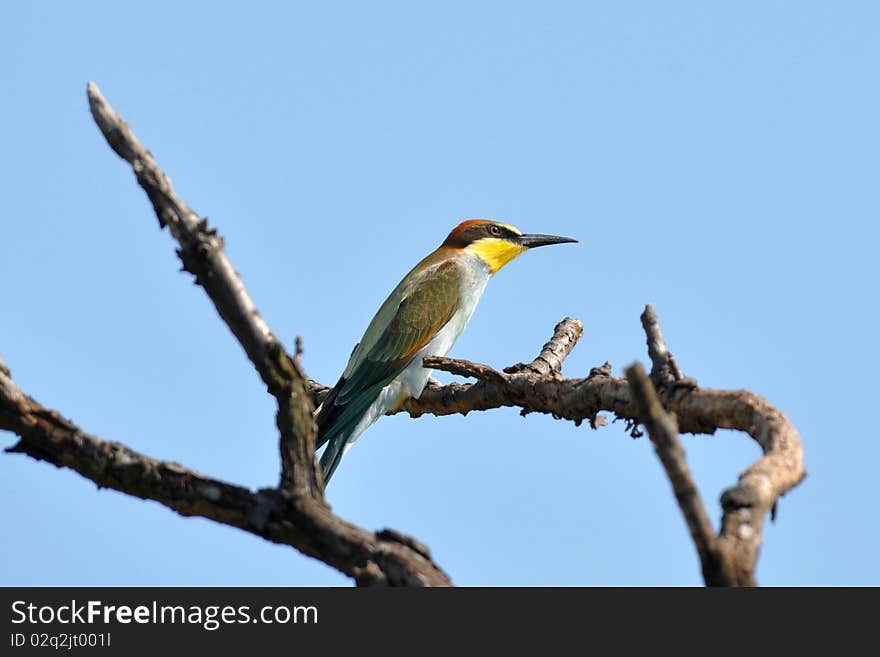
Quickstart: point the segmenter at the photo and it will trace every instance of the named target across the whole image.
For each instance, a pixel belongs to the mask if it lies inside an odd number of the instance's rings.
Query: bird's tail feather
[[[328,444],[320,459],[325,487],[341,461],[348,445],[356,439],[359,432],[358,427],[381,389],[380,385],[374,389],[367,389],[345,403],[340,405],[335,405],[335,399],[327,398],[324,403],[330,402],[332,406],[326,409],[322,407],[316,419],[318,427],[317,447]]]
[[[344,436],[340,436],[335,440],[330,441],[327,447],[321,457],[320,464],[323,472],[324,486],[328,484],[333,474],[341,461],[344,454],[349,443],[348,438]]]
[[[341,461],[346,449],[357,436],[357,429],[369,405],[365,408],[359,408],[351,404],[341,407],[343,411],[333,424],[326,432],[319,432],[321,445],[326,442],[327,446],[321,457],[320,464],[322,468],[325,487]]]

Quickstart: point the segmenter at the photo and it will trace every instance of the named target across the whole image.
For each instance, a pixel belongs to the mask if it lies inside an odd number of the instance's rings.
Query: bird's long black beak
[[[518,238],[520,243],[527,248],[532,248],[549,245],[564,243],[575,243],[579,241],[572,238],[549,235],[537,234],[525,234]]]

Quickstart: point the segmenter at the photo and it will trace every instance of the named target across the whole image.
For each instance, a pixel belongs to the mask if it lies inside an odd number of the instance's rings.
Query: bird
[[[445,356],[468,323],[490,279],[504,266],[529,249],[548,245],[578,242],[572,238],[541,234],[524,234],[512,225],[485,219],[468,219],[454,228],[439,247],[424,258],[401,280],[378,310],[351,354],[344,372],[314,413],[317,429],[316,450],[327,444],[320,461],[325,487],[330,480],[344,456],[361,433],[388,411],[398,408],[409,398],[419,398],[433,370],[423,366],[424,356]]]

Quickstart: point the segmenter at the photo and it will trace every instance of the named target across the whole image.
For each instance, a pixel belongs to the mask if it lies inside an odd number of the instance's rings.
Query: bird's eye
[[[491,234],[495,236],[500,236],[502,232],[500,227],[496,225],[489,225],[488,229],[490,233]]]

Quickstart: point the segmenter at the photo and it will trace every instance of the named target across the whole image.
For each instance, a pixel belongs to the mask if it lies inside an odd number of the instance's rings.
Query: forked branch
[[[132,166],[138,182],[150,199],[161,227],[167,227],[179,245],[177,252],[185,270],[193,274],[246,353],[277,403],[276,421],[279,429],[282,472],[278,495],[289,498],[292,506],[300,515],[287,514],[288,523],[299,525],[290,544],[368,583],[449,584],[449,579],[431,561],[402,543],[389,541],[345,522],[333,514],[323,498],[321,477],[315,458],[316,429],[313,419],[314,408],[307,381],[301,366],[299,348],[293,357],[289,356],[258,311],[238,274],[226,255],[222,238],[175,194],[168,179],[148,150],[142,146],[124,121],[109,105],[94,83],[89,83],[87,93],[92,116],[111,148]],[[322,534],[323,550],[311,550],[308,535]],[[375,559],[370,556],[389,551],[394,559]]]

